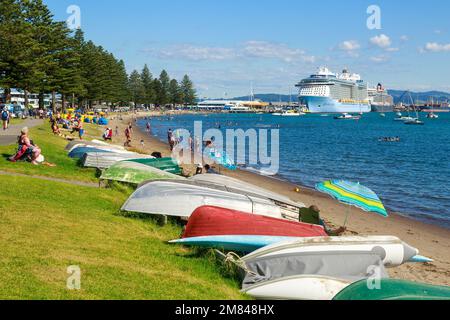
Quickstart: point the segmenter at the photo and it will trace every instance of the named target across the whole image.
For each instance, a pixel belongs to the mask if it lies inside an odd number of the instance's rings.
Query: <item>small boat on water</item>
[[[295,110],[291,110],[289,111],[283,112],[281,115],[281,116],[286,117],[298,117],[306,114],[302,112],[293,111]]]
[[[376,290],[369,290],[366,279],[349,285],[336,295],[333,300],[341,301],[360,300],[424,300],[450,300],[450,287],[446,286],[436,286],[427,284],[423,284],[404,280],[386,279],[382,279],[380,283],[380,289]]]
[[[126,161],[121,161],[123,162],[118,162],[103,172],[100,178],[102,180],[116,181],[121,182],[133,184],[137,185],[145,181],[163,180],[178,179],[184,179],[183,177],[166,172],[156,168],[139,163]]]
[[[389,267],[398,266],[409,261],[420,253],[417,249],[410,246],[396,237],[388,236],[352,236],[348,237],[338,237],[306,238],[300,238],[294,241],[279,243],[265,247],[250,254],[242,258],[243,261],[253,260],[257,258],[280,255],[287,253],[291,253],[295,252],[299,253],[310,252],[324,253],[339,252],[373,252],[377,254],[382,258],[383,264]]]
[[[211,236],[227,236],[234,235],[288,237],[312,237],[327,236],[324,228],[320,226],[257,215],[223,208],[208,206],[204,206],[197,209],[192,213],[182,237],[187,238]],[[268,239],[269,241],[264,240],[264,244],[272,244],[274,239]],[[283,239],[287,241],[293,239]]]
[[[286,213],[286,209],[279,206],[272,200],[232,189],[209,188],[191,181],[174,181],[160,181],[150,182],[139,187],[129,198],[122,207],[123,211],[188,218],[198,208],[204,206],[216,206],[244,212],[280,218],[289,217],[292,213]]]
[[[400,121],[405,122],[417,120],[416,118],[408,116],[400,116],[402,117],[398,117],[393,120],[396,121]]]
[[[356,116],[346,113],[343,114],[339,116],[335,116],[334,119],[337,120],[359,120],[361,119],[361,115]]]
[[[422,125],[426,124],[422,121],[418,119],[413,119],[415,120],[405,121],[404,124],[409,125]]]
[[[438,119],[439,117],[438,115],[433,112],[429,112],[431,113],[428,113],[427,118],[430,119]]]

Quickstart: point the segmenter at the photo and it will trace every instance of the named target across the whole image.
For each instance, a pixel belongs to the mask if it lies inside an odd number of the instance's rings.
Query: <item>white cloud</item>
[[[409,37],[406,35],[402,35],[400,38],[400,39],[402,42],[406,42],[409,41]]]
[[[371,61],[376,63],[380,63],[387,62],[389,59],[389,57],[385,55],[381,55],[377,56],[374,56],[370,58]]]
[[[384,49],[388,52],[397,52],[401,50],[398,48],[391,47],[386,49]]]
[[[386,35],[385,34],[381,34],[381,35],[371,38],[370,41],[372,44],[384,49],[386,49],[390,47],[392,43],[391,39]]]
[[[198,46],[187,44],[176,45],[160,49],[145,49],[142,51],[162,59],[181,59],[193,61],[217,61],[230,60],[238,58],[253,58],[278,60],[287,63],[301,62],[308,63],[315,63],[316,57],[311,55],[307,55],[304,50],[296,48],[292,48],[285,44],[275,43],[263,41],[249,41],[234,47],[220,47]]]
[[[361,46],[356,40],[346,40],[348,41],[343,41],[343,42],[339,44],[339,49],[345,51],[349,52],[358,50],[362,47]]]
[[[185,44],[183,45],[178,45],[166,48],[159,50],[149,49],[151,50],[144,50],[144,52],[150,53],[155,55],[160,58],[165,59],[183,59],[195,61],[210,60],[214,61],[218,61],[230,59],[234,58],[236,54],[233,49],[229,48],[213,47],[201,47]]]
[[[300,60],[306,62],[315,62],[315,56],[308,56],[304,50],[296,48],[291,48],[285,44],[281,44],[263,41],[249,41],[244,44],[242,50],[243,56],[251,57],[273,59],[281,60],[288,63]]]
[[[427,43],[424,48],[421,49],[421,52],[450,52],[450,44],[442,44],[434,42],[432,43]]]

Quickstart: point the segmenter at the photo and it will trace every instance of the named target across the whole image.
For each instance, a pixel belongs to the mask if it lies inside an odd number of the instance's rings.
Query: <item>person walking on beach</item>
[[[172,131],[172,129],[169,129],[167,134],[168,136],[168,141],[170,148],[171,151],[173,151],[175,144],[175,139],[174,135]]]
[[[132,127],[131,123],[130,123],[125,130],[126,143],[125,141],[124,146],[126,147],[131,147],[132,135]]]
[[[8,128],[10,118],[10,114],[5,105],[1,113],[1,117],[3,126],[3,130],[7,130]]]
[[[146,128],[147,132],[150,132],[151,131],[151,127],[150,122],[147,122],[146,124]]]

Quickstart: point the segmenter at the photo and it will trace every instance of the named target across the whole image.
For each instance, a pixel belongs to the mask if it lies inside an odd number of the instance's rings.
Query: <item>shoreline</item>
[[[350,211],[347,235],[391,235],[396,236],[420,250],[420,254],[434,259],[434,263],[418,264],[407,264],[395,269],[389,269],[390,277],[442,285],[450,285],[450,230],[446,228],[413,219],[397,213],[390,213],[390,217],[386,218],[362,211],[354,207],[349,208],[328,196],[308,187],[295,184],[288,181],[243,170],[232,171],[221,168],[221,173],[264,188],[277,192],[290,198],[295,201],[303,202],[306,206],[317,205],[321,210],[321,215],[327,223],[334,227],[340,226],[343,222],[346,213]],[[171,154],[168,144],[160,140],[137,126],[136,120],[148,116],[153,117],[163,115],[157,112],[149,112],[132,115],[124,115],[122,120],[115,118],[111,120],[110,127],[114,130],[117,125],[119,129],[119,138],[116,137],[114,143],[123,145],[125,126],[131,121],[134,129],[132,146],[138,151],[149,154],[155,151],[161,152],[163,156],[170,156]],[[192,175],[195,171],[194,166],[184,166],[185,174]],[[140,144],[140,140],[144,140],[144,148]],[[301,192],[295,192],[297,187]]]

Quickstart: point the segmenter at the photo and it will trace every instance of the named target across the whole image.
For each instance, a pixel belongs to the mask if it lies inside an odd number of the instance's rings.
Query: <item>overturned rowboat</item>
[[[220,207],[204,206],[196,209],[192,214],[189,220],[182,238],[188,238],[210,236],[229,236],[234,235],[288,237],[309,237],[328,236],[322,226],[315,225],[280,219],[273,218],[261,215],[256,215]]]
[[[277,243],[260,249],[242,258],[245,262],[260,258],[294,253],[299,254],[315,252],[319,254],[325,254],[338,252],[342,253],[347,252],[371,252],[376,254],[381,257],[383,264],[388,267],[395,267],[407,262],[419,253],[418,249],[412,247],[400,240],[399,238],[391,236],[352,236],[348,237],[327,237],[301,238],[291,241]]]
[[[233,189],[227,190],[223,188],[210,188],[188,181],[156,181],[141,185],[130,197],[125,203],[121,209],[126,211],[188,218],[198,208],[204,206],[213,206],[262,215],[279,218],[285,217],[285,209],[279,206],[273,201],[269,199],[241,192]]]
[[[153,167],[147,166],[139,163],[124,161],[115,164],[108,169],[103,172],[100,178],[102,180],[116,181],[126,183],[138,185],[144,181],[148,181],[178,179],[184,179],[183,177],[166,172]]]

